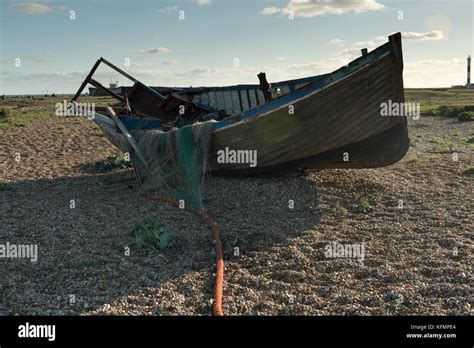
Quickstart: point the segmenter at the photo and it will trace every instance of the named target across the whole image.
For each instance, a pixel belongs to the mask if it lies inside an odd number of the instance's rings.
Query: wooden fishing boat
[[[77,99],[88,82],[117,99],[120,103],[112,107],[114,116],[98,111],[95,119],[108,138],[123,151],[137,150],[130,132],[145,132],[155,128],[166,130],[199,121],[214,120],[209,162],[211,172],[220,175],[286,175],[305,169],[348,168],[370,168],[387,166],[403,158],[409,146],[406,116],[381,116],[381,103],[404,103],[403,66],[401,33],[390,35],[387,43],[369,52],[362,50],[362,55],[347,65],[329,74],[268,84],[262,74],[260,84],[223,87],[177,88],[147,87],[101,57],[98,61],[72,101]],[[121,96],[109,91],[91,77],[102,61],[136,83],[127,95]],[[238,151],[257,151],[257,166],[251,166],[247,163],[219,163],[218,152],[223,149]],[[184,115],[179,112],[180,108],[187,110]]]

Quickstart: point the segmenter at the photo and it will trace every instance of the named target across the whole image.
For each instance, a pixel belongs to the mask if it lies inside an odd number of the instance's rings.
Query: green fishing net
[[[135,154],[132,158],[142,182],[143,189],[149,192],[166,195],[177,200],[183,200],[186,207],[190,206],[196,209],[203,209],[202,201],[204,178],[208,168],[208,156],[211,140],[214,121],[197,123],[165,132],[158,130],[138,131],[133,133],[139,149],[146,162],[146,166]]]

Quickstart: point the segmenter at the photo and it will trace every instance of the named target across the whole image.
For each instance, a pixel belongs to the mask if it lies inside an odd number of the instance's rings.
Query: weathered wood
[[[232,91],[231,94],[231,99],[232,103],[233,113],[237,113],[242,112],[242,109],[240,103],[239,96],[239,92],[237,91]]]
[[[349,77],[339,81],[293,104],[295,115],[290,115],[285,107],[273,111],[265,115],[214,132],[210,162],[212,171],[216,173],[251,174],[265,173],[277,167],[294,170],[301,166],[308,168],[360,168],[387,165],[401,159],[406,152],[408,141],[406,133],[406,118],[398,117],[400,124],[397,129],[389,117],[380,116],[380,104],[390,99],[394,102],[403,102],[403,87],[402,68],[394,62],[391,53],[355,72]],[[250,168],[248,164],[227,164],[217,163],[216,156],[218,150],[226,147],[237,150],[242,149],[257,150],[258,158],[258,168]],[[349,162],[342,162],[342,153],[337,153],[338,149],[346,149],[349,153]],[[324,162],[317,158],[321,154],[332,154]],[[380,134],[386,134],[387,144],[382,147]],[[364,142],[368,142],[359,148],[354,145]]]
[[[224,110],[225,109],[224,92],[219,91],[221,92],[215,92],[216,100],[216,108],[220,110]]]
[[[249,109],[250,107],[249,103],[247,90],[241,90],[240,92],[239,90],[241,101],[242,99],[242,111],[245,111]]]
[[[116,66],[105,59],[101,57],[100,59],[103,63],[107,65],[111,68],[118,72],[132,81],[136,83],[137,81],[136,79],[121,69]]]
[[[234,114],[234,110],[232,100],[232,91],[225,91],[224,93],[223,91],[224,99],[224,108],[225,110],[229,110],[231,114]]]
[[[107,88],[97,81],[91,78],[90,77],[88,82],[105,93],[122,102],[125,103],[125,98],[115,93],[109,89]]]

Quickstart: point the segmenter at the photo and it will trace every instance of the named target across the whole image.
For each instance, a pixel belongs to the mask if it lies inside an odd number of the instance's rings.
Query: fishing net
[[[214,121],[196,123],[166,132],[158,130],[153,130],[138,132],[134,132],[133,136],[137,142],[139,150],[147,163],[146,167],[136,155],[133,159],[144,190],[166,195],[177,200],[183,200],[185,204],[197,209],[203,209],[202,201],[204,177],[208,167],[208,156],[211,140]]]

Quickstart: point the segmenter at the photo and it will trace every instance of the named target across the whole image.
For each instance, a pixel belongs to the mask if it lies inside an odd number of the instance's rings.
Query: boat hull
[[[381,116],[381,103],[404,103],[404,93],[402,72],[403,68],[400,35],[390,37],[390,51],[375,61],[322,89],[271,112],[217,131],[213,135],[210,158],[211,171],[218,175],[284,175],[304,169],[353,168],[370,168],[387,166],[403,158],[409,146],[406,117],[398,116]],[[250,167],[248,163],[220,163],[218,153],[226,147],[233,150],[246,150],[257,151],[257,167]]]

